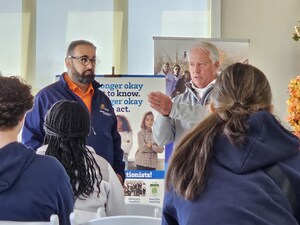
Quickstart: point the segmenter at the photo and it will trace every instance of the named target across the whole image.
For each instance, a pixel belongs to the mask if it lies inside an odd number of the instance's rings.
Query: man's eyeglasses
[[[99,63],[99,62],[100,61],[95,58],[89,58],[85,56],[80,57],[70,56],[69,57],[69,58],[77,60],[84,66],[90,65],[89,64],[89,63],[93,64],[91,65],[94,66]]]

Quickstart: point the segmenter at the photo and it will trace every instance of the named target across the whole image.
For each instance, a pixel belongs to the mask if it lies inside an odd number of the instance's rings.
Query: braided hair
[[[100,184],[102,180],[102,176],[100,168],[89,149],[86,146],[86,138],[89,134],[90,130],[90,118],[88,110],[79,103],[74,101],[63,100],[58,102],[57,102],[51,107],[46,116],[44,124],[45,135],[44,144],[48,146],[46,151],[46,155],[50,155],[56,158],[61,162],[70,178],[71,183],[75,198],[80,198],[81,195],[85,198],[90,196],[94,191],[94,185],[96,184],[99,197],[100,189]]]

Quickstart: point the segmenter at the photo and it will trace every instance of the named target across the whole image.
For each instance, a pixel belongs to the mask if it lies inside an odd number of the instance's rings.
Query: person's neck
[[[68,76],[68,80],[69,79],[75,84],[79,87],[83,94],[86,93],[87,90],[89,86],[89,84],[83,84],[77,81],[72,79],[72,76],[68,73],[66,73],[66,76]]]
[[[9,144],[13,142],[17,142],[18,140],[18,132],[17,132],[13,129],[14,130],[4,131],[0,131],[0,149]]]

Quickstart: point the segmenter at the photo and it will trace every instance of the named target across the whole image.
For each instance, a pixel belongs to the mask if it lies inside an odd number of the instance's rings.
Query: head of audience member
[[[180,71],[181,69],[179,65],[177,63],[173,68],[173,74],[177,77],[181,76],[180,75]]]
[[[97,62],[96,57],[96,46],[92,43],[88,41],[84,40],[77,40],[72,42],[71,42],[68,48],[65,60],[65,66],[66,64],[68,74],[71,80],[80,87],[87,87],[90,83],[94,81],[95,75],[95,67]]]
[[[222,134],[226,135],[230,142],[236,145],[241,146],[245,143],[248,127],[246,122],[249,116],[254,113],[260,111],[272,111],[272,95],[270,85],[265,75],[260,70],[253,66],[246,64],[236,63],[226,68],[217,78],[211,96],[212,103],[211,104],[212,113],[181,140],[176,149],[169,164],[168,172],[166,180],[168,189],[170,184],[174,185],[176,193],[185,198],[190,200],[196,198],[204,189],[207,173],[208,163],[210,158],[213,153],[213,143],[217,135]],[[194,169],[196,165],[200,165],[198,172],[194,173]],[[196,175],[195,179],[190,177],[192,173]],[[189,151],[189,158],[185,157]],[[187,177],[192,179],[186,180]],[[181,175],[178,171],[182,171]]]
[[[162,67],[162,71],[166,76],[169,72],[170,70],[170,64],[167,62],[163,64]]]
[[[22,82],[18,77],[12,76],[8,77],[0,76],[0,132],[9,132],[13,130],[15,131],[16,135],[19,133],[22,127],[24,117],[26,112],[32,108],[33,104],[33,96],[31,93],[31,87]]]
[[[234,122],[237,118],[237,121],[246,122],[242,119],[245,119],[244,115],[248,115],[260,111],[272,111],[272,94],[270,85],[264,73],[252,65],[240,63],[236,63],[227,67],[216,80],[216,82],[212,92],[212,104],[213,110],[220,119],[225,122]],[[233,127],[225,127],[225,130]],[[233,142],[237,141],[232,138]]]
[[[46,116],[44,124],[45,135],[44,144],[47,145],[46,155],[51,155],[58,159],[62,164],[68,173],[75,197],[77,198],[90,196],[95,191],[100,192],[100,183],[102,179],[101,171],[92,154],[86,146],[86,138],[89,134],[90,130],[90,116],[87,108],[83,106],[79,103],[74,101],[63,100],[57,102],[51,107]],[[98,190],[94,190],[94,184],[97,183]],[[100,178],[96,177],[99,172]]]
[[[205,42],[200,42],[192,46],[188,53],[189,69],[191,76],[192,83],[194,84],[196,88],[204,88],[209,84],[215,79],[217,75],[217,71],[219,67],[219,53],[217,47],[211,43]]]
[[[122,115],[116,115],[117,119],[117,128],[118,132],[130,132],[132,131],[129,121],[126,116]]]

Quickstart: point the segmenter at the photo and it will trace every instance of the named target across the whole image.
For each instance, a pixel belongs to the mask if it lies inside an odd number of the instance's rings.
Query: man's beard
[[[78,82],[82,84],[88,84],[93,82],[94,81],[95,75],[93,71],[92,70],[88,70],[84,71],[81,75],[75,68],[74,70],[74,74]]]

